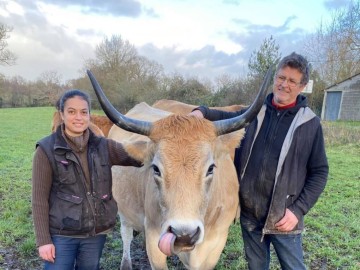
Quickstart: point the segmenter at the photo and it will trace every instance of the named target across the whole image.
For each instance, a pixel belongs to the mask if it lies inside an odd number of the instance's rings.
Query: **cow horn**
[[[127,117],[122,114],[116,110],[107,98],[99,84],[90,70],[86,70],[91,82],[100,104],[105,113],[112,122],[121,128],[128,131],[143,135],[148,136],[152,127],[152,122],[143,121]]]
[[[268,70],[259,92],[258,93],[255,100],[248,110],[245,113],[233,118],[216,121],[214,121],[214,125],[215,125],[218,136],[226,134],[231,132],[236,131],[247,126],[256,116],[260,110],[264,102],[267,92],[269,86],[272,78],[272,74],[274,70],[274,64]]]

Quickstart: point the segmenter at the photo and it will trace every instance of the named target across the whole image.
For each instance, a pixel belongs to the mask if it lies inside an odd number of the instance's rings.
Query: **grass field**
[[[360,175],[360,122],[340,122],[338,123],[324,123],[324,133],[326,137],[327,151],[330,167],[330,175],[325,191],[315,206],[306,217],[306,229],[303,236],[306,263],[309,269],[347,269],[351,270],[360,269]],[[53,108],[18,108],[14,109],[0,109],[0,220],[0,269],[17,269],[26,270],[41,269],[41,263],[37,256],[33,231],[31,215],[31,169],[32,157],[36,141],[49,134]],[[246,269],[245,261],[242,247],[241,235],[238,224],[234,224],[231,228],[227,245],[216,269]],[[112,270],[117,268],[120,262],[121,247],[118,230],[109,236],[102,261],[102,269]],[[271,263],[271,269],[279,269],[275,260]],[[179,269],[174,258],[172,269]],[[143,243],[138,239],[139,245]]]

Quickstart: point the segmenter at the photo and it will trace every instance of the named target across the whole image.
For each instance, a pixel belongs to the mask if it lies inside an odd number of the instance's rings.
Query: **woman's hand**
[[[46,245],[41,246],[37,249],[39,250],[39,255],[43,260],[48,261],[54,263],[55,257],[55,246],[52,244],[48,244]]]

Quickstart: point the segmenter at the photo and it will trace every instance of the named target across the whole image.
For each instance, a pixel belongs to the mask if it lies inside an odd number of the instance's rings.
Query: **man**
[[[234,163],[236,167],[240,183],[240,197],[241,213],[240,220],[246,257],[249,269],[269,269],[270,259],[270,242],[273,246],[283,269],[306,269],[303,258],[301,233],[304,227],[304,216],[314,205],[325,187],[328,173],[328,165],[325,151],[323,134],[320,120],[307,105],[307,100],[305,96],[299,95],[309,81],[309,68],[307,60],[299,54],[293,53],[281,59],[275,74],[272,94],[268,95],[264,104],[256,119],[247,127],[245,136],[236,150]],[[206,107],[202,106],[195,109],[191,114],[200,117],[204,117],[212,121],[229,118],[242,114],[244,110],[236,112],[227,112],[216,110],[211,110]]]

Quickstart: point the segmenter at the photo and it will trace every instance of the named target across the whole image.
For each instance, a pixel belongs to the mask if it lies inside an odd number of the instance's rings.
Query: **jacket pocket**
[[[50,226],[54,227],[61,230],[80,230],[81,228],[82,208],[82,204],[83,198],[73,195],[61,192],[56,192],[56,198],[50,210]]]
[[[97,227],[105,227],[109,228],[115,225],[116,221],[116,217],[118,212],[118,209],[116,201],[114,199],[111,194],[107,195],[104,195],[102,199],[97,199],[95,202],[96,215],[96,219]]]
[[[94,181],[97,182],[107,182],[111,180],[111,166],[107,161],[100,159],[99,159],[94,156],[92,159],[93,159],[94,173]]]
[[[67,159],[62,156],[59,156],[55,155],[55,158],[58,171],[59,179],[60,183],[63,184],[74,184],[77,180],[77,178],[75,174],[74,175],[75,170],[74,165],[75,167],[75,163],[72,161]]]
[[[286,208],[287,208],[291,205],[292,205],[294,201],[294,196],[296,195],[287,195],[286,202]]]

